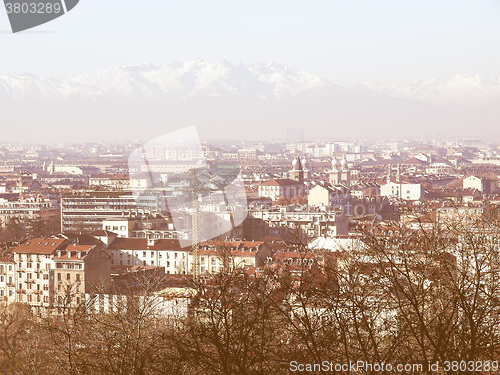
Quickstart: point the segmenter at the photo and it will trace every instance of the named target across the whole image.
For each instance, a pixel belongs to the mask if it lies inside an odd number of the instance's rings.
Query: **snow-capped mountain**
[[[155,137],[184,126],[196,125],[202,137],[241,139],[282,138],[288,128],[304,127],[311,137],[403,136],[436,132],[459,135],[490,134],[498,128],[500,116],[500,80],[489,80],[481,76],[458,75],[444,81],[425,79],[412,82],[390,84],[360,83],[342,86],[286,65],[276,64],[233,64],[225,61],[213,63],[200,60],[112,67],[95,73],[68,78],[41,78],[31,74],[0,74],[0,123],[7,131],[2,132],[2,139],[19,139],[37,142],[71,137],[76,140],[127,139]]]
[[[291,66],[274,63],[269,64],[259,63],[248,65],[240,64],[232,64],[226,61],[212,63],[201,60],[183,61],[164,64],[147,63],[129,66],[116,66],[94,73],[63,79],[38,77],[32,74],[8,74],[0,75],[0,99],[49,99],[82,98],[98,99],[105,98],[163,98],[175,100],[187,99],[193,97],[207,97],[228,96],[267,99],[287,99],[303,93],[312,93],[326,95],[349,91],[349,95],[356,94],[411,99],[426,102],[440,103],[453,102],[468,105],[476,105],[484,101],[500,99],[500,77],[496,80],[488,80],[483,77],[461,74],[455,76],[446,81],[440,81],[433,79],[423,79],[411,82],[390,84],[358,83],[342,87],[329,81],[299,70]]]
[[[421,79],[413,82],[390,84],[385,85],[370,83],[363,85],[367,88],[377,93],[386,95],[392,97],[405,98],[409,98],[426,102],[443,103],[458,103],[464,105],[479,105],[487,101],[500,99],[500,77],[496,80],[489,80],[478,75],[474,75],[458,74],[445,81],[439,81],[435,79]]]
[[[66,79],[50,79],[40,78],[30,74],[20,74],[0,75],[0,97],[10,97],[17,100],[27,97],[56,98],[85,97],[145,97],[149,98],[164,97],[179,99],[197,96],[246,96],[267,99],[279,99],[291,97],[306,91],[328,92],[337,88],[332,83],[289,66],[274,63],[246,65],[229,63],[225,61],[213,63],[200,60],[183,62],[174,62],[162,65],[150,63],[123,67],[116,66],[94,73]]]

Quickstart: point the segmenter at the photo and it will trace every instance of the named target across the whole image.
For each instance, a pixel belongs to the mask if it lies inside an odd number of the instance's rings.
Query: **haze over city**
[[[446,134],[461,136],[497,137],[500,55],[499,4],[493,1],[481,1],[471,4],[465,1],[407,4],[394,1],[345,3],[320,1],[306,7],[299,1],[255,2],[237,5],[227,1],[182,3],[174,2],[148,2],[87,0],[81,3],[77,10],[35,30],[13,35],[8,32],[7,14],[0,12],[2,55],[0,62],[0,106],[3,124],[12,124],[1,136],[6,141],[52,142],[127,139],[148,139],[185,126],[197,125],[202,137],[253,139],[282,137],[288,127],[305,127],[307,137],[336,137],[379,136],[382,130],[395,137]]]

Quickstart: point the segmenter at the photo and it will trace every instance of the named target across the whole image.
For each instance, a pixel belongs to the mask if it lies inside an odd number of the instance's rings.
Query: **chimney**
[[[77,258],[81,258],[82,255],[80,251],[76,251],[78,252],[75,254],[77,254]]]

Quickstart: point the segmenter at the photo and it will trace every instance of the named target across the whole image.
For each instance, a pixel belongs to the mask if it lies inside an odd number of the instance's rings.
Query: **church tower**
[[[346,158],[344,154],[344,157],[339,161],[336,159],[332,160],[332,168],[329,173],[329,181],[331,185],[343,185],[349,188],[351,181],[351,172]]]
[[[304,171],[305,173],[304,168],[301,160],[299,156],[293,160],[292,165],[292,169],[289,173],[290,179],[302,183],[304,183],[304,176],[305,178]]]

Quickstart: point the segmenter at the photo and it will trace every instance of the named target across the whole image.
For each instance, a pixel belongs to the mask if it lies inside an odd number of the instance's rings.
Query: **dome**
[[[292,162],[292,167],[295,167],[297,163],[297,159],[294,158]]]
[[[307,166],[307,159],[305,158],[303,158],[302,163],[303,168],[306,168]]]
[[[345,155],[344,156],[340,162],[340,166],[343,168],[346,168],[348,163],[346,158]]]

